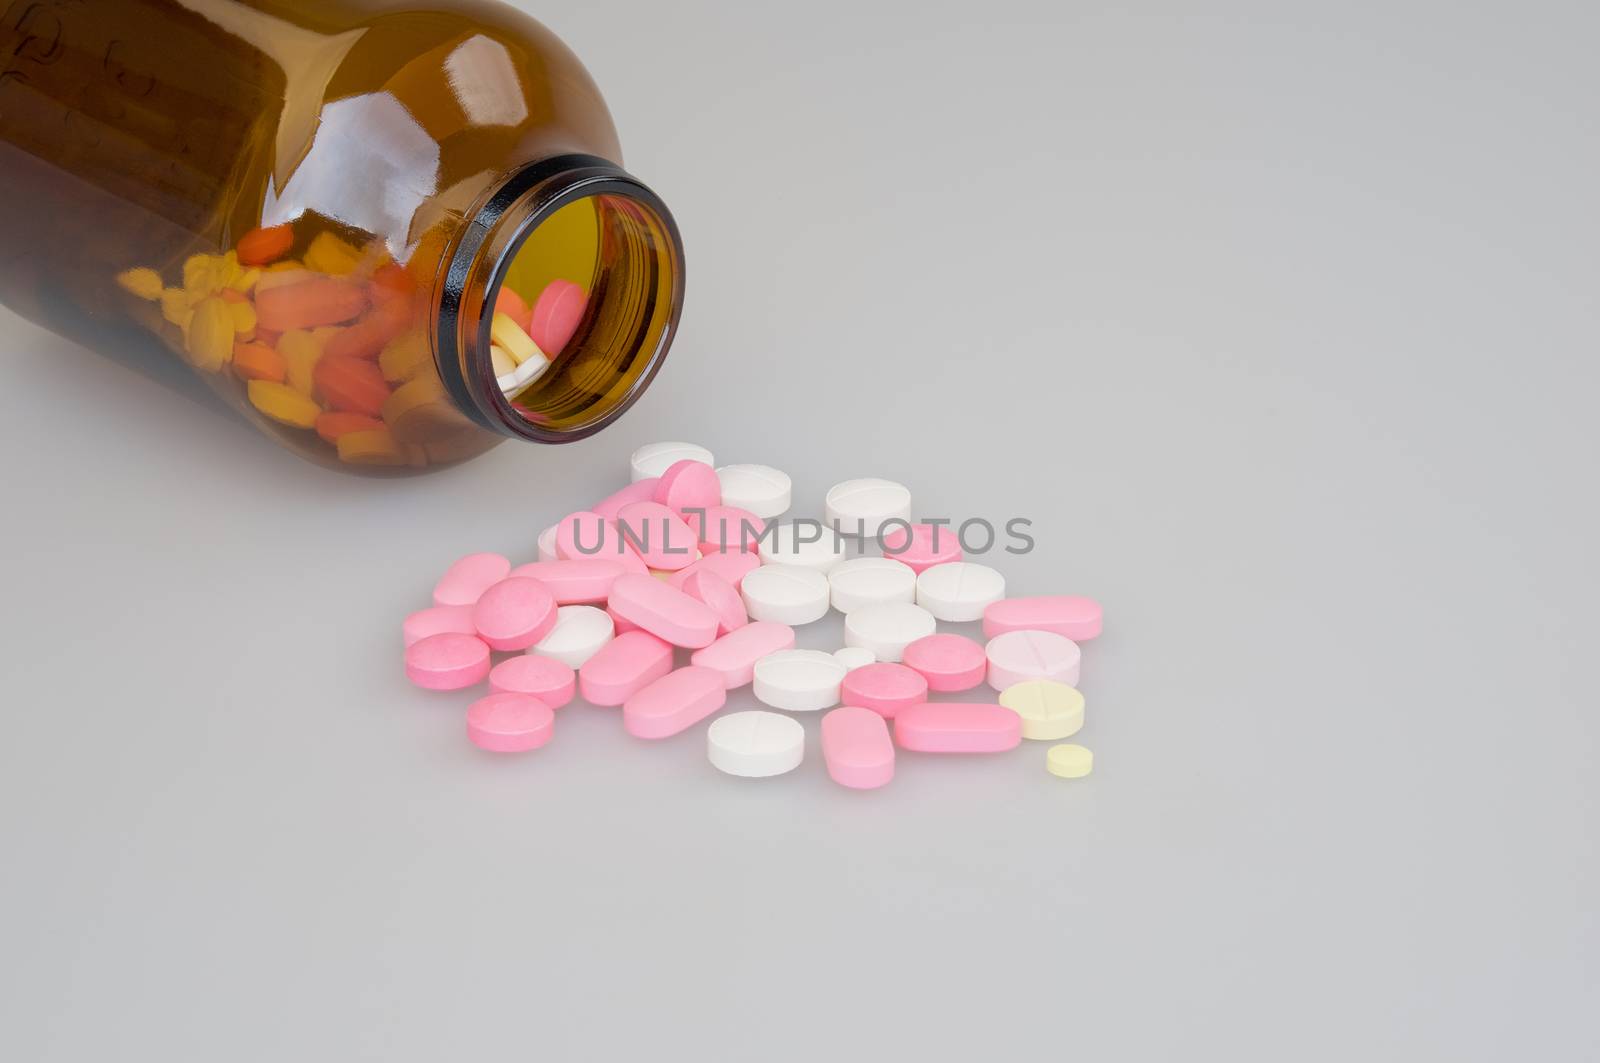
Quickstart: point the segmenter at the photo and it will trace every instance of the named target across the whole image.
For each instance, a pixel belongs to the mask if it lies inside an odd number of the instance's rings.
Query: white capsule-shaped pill
[[[828,571],[831,605],[845,615],[865,606],[915,602],[917,573],[909,566],[899,561],[881,557],[863,557],[844,560]]]
[[[579,668],[615,637],[615,622],[604,609],[586,605],[570,605],[558,608],[556,626],[527,652],[559,661],[575,669]]]
[[[787,522],[774,526],[759,540],[758,553],[764,564],[784,565],[805,568],[826,573],[846,558],[844,542],[833,531],[814,522]]]
[[[831,654],[814,650],[787,650],[772,654],[757,662],[754,668],[753,691],[758,700],[772,707],[795,712],[824,710],[837,704],[840,697],[840,686],[847,672],[846,667]]]
[[[829,590],[827,577],[814,570],[781,565],[765,565],[750,572],[744,577],[739,589],[749,615],[752,619],[796,626],[814,622],[826,615],[829,605]]]
[[[873,652],[863,647],[845,647],[833,652],[833,656],[847,667],[848,672],[857,668],[876,663],[877,659]]]
[[[842,482],[829,490],[825,499],[825,515],[830,526],[838,526],[841,534],[875,538],[886,521],[895,520],[910,524],[912,507],[911,493],[908,487],[895,481],[875,478],[863,478]]]
[[[797,768],[804,760],[805,732],[801,724],[791,717],[764,711],[754,710],[729,714],[714,720],[707,732],[708,758],[713,766],[726,774],[749,778],[763,778],[784,774]]]
[[[693,443],[669,441],[647,444],[634,451],[631,457],[631,478],[633,482],[661,476],[668,468],[680,461],[691,460],[714,466],[713,452]]]
[[[882,662],[899,663],[907,645],[936,632],[937,624],[932,614],[916,604],[895,603],[863,607],[848,614],[845,623],[845,641],[847,645],[868,649]]]
[[[787,512],[792,502],[792,482],[788,475],[770,466],[754,464],[735,464],[716,469],[722,489],[722,505],[744,510],[766,520],[771,520]]]
[[[967,562],[950,562],[926,568],[916,579],[916,602],[939,620],[950,622],[968,622],[982,619],[987,606],[1004,598],[1006,589],[1005,577],[993,567]]]

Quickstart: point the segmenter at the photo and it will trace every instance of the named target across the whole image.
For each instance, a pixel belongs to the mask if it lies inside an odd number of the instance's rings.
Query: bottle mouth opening
[[[440,313],[440,367],[464,408],[485,426],[517,437],[545,442],[570,442],[590,436],[620,416],[645,391],[667,354],[681,313],[684,281],[682,244],[669,210],[649,189],[610,163],[588,156],[568,156],[531,165],[509,178],[476,215],[467,228],[448,269]]]

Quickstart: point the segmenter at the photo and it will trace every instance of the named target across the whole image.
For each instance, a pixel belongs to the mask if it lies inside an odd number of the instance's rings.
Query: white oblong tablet
[[[837,524],[842,535],[876,537],[885,521],[893,520],[911,523],[911,492],[905,485],[885,479],[863,478],[842,482],[829,490],[825,499],[825,515],[830,526]]]
[[[754,668],[753,691],[758,700],[773,707],[790,711],[820,711],[834,706],[839,702],[841,684],[847,672],[845,665],[829,653],[813,650],[786,650],[772,654],[757,662]]]
[[[805,568],[826,573],[845,559],[844,542],[828,527],[822,527],[813,522],[807,523],[790,522],[775,526],[758,542],[758,553],[765,564],[782,565]]]
[[[559,526],[551,526],[539,534],[537,542],[537,550],[538,560],[542,562],[559,560],[556,550],[556,546]]]
[[[845,640],[847,645],[868,649],[882,662],[899,663],[907,645],[936,632],[937,624],[932,614],[916,604],[895,603],[863,607],[846,615]]]
[[[900,561],[881,557],[850,558],[841,562],[828,571],[831,605],[846,615],[864,606],[915,602],[918,573]]]
[[[586,605],[569,605],[558,608],[556,626],[540,641],[525,652],[560,661],[576,670],[615,637],[615,626],[611,616],[603,609]]]
[[[722,489],[722,505],[745,510],[764,520],[771,520],[787,512],[792,502],[792,482],[788,475],[770,466],[755,464],[735,464],[716,469]]]
[[[633,482],[660,476],[675,463],[684,460],[691,460],[714,465],[712,452],[696,444],[670,441],[647,444],[634,451],[631,457],[631,478]]]
[[[877,662],[876,655],[871,651],[862,647],[845,647],[833,652],[833,656],[847,667],[849,671]]]
[[[805,732],[801,724],[793,718],[766,711],[752,710],[721,716],[712,723],[707,734],[708,757],[713,766],[726,774],[749,778],[771,777],[795,770],[804,760]]]
[[[739,589],[749,615],[752,619],[796,626],[813,622],[826,615],[829,605],[829,590],[827,577],[814,570],[781,565],[765,565],[751,571],[744,577]]]
[[[1006,589],[1004,576],[990,566],[966,562],[950,562],[926,568],[916,579],[916,603],[926,609],[939,620],[950,622],[968,622],[982,619],[987,606],[1004,598]]]

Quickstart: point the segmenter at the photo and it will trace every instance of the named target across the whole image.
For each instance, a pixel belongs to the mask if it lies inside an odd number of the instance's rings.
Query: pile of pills
[[[911,492],[903,485],[883,479],[850,480],[830,489],[825,502],[828,525],[814,538],[796,523],[770,525],[792,506],[791,480],[779,470],[757,464],[715,467],[712,454],[692,444],[660,442],[634,452],[631,484],[584,510],[571,513],[538,537],[538,560],[517,567],[498,554],[471,554],[452,565],[434,587],[432,606],[407,616],[403,626],[406,676],[426,690],[464,690],[486,682],[490,691],[467,709],[467,737],[485,751],[524,752],[544,746],[553,738],[557,712],[578,697],[594,706],[620,709],[623,728],[638,739],[661,739],[682,733],[724,709],[729,692],[749,685],[755,698],[775,711],[742,711],[719,716],[705,731],[709,762],[731,776],[768,777],[796,770],[805,760],[804,716],[821,713],[821,746],[829,776],[840,785],[866,790],[891,781],[898,751],[973,755],[1011,750],[1026,740],[1057,742],[1076,734],[1084,724],[1080,643],[1101,633],[1101,608],[1092,599],[1070,596],[1007,598],[1005,577],[989,566],[966,561],[954,530],[912,522]],[[797,648],[795,627],[819,620],[833,608],[844,614],[844,647],[832,652]],[[1068,779],[1090,774],[1093,755],[1083,746],[1062,743],[1047,750],[1046,770]],[[850,557],[838,530],[883,544],[884,556]],[[985,642],[938,629],[939,623],[981,623]],[[962,695],[964,700],[932,700],[931,695]]]

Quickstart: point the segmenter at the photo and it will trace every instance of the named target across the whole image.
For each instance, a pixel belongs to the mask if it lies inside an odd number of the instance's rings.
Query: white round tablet
[[[559,526],[551,526],[539,534],[537,542],[537,548],[538,560],[542,562],[559,560],[556,550],[556,545]]]
[[[846,666],[847,670],[852,671],[857,668],[876,663],[877,659],[875,654],[871,651],[862,647],[845,647],[833,652],[833,656]]]
[[[778,469],[758,464],[737,464],[721,467],[717,471],[721,486],[723,505],[743,509],[765,520],[777,518],[789,510],[792,499],[792,483],[790,477]]]
[[[890,520],[911,521],[911,492],[905,485],[885,479],[864,478],[842,482],[829,490],[825,499],[825,515],[830,526],[837,523],[842,535],[876,537],[884,523]]]
[[[560,606],[555,627],[540,641],[528,649],[528,653],[557,660],[576,670],[613,639],[615,632],[614,620],[604,609],[586,605]]]
[[[633,482],[660,476],[672,465],[683,460],[692,460],[714,466],[712,451],[692,443],[670,441],[647,444],[634,451],[631,458],[631,478]]]
[[[845,558],[845,543],[828,527],[820,527],[813,523],[791,523],[779,524],[763,536],[758,545],[758,553],[765,564],[783,565],[805,568],[826,573]]]
[[[829,605],[828,578],[818,571],[782,565],[765,565],[748,572],[739,587],[750,619],[786,624],[792,626],[810,623],[820,619],[827,613]]]
[[[926,568],[916,579],[916,602],[940,620],[951,622],[968,622],[982,619],[987,606],[1005,597],[1006,584],[1002,574],[990,566],[965,562],[950,562]]]
[[[1002,634],[991,640],[985,648],[988,684],[996,690],[1003,692],[1020,683],[1037,679],[1052,680],[1075,688],[1079,683],[1081,667],[1081,650],[1075,642],[1053,632],[1026,630],[1018,630]]]
[[[860,647],[872,651],[879,661],[897,663],[901,661],[905,647],[916,640],[935,633],[938,624],[932,614],[916,604],[895,603],[862,607],[848,614],[845,623],[845,641],[848,646]]]
[[[911,567],[899,561],[881,557],[861,557],[842,561],[828,571],[831,602],[834,608],[846,614],[865,606],[898,603],[913,603],[916,594],[917,574]]]
[[[835,706],[839,701],[841,683],[847,673],[846,667],[831,654],[822,651],[797,649],[782,651],[769,655],[756,663],[753,672],[753,691],[758,700],[773,707],[790,711],[820,711]]]
[[[754,710],[725,715],[714,720],[707,732],[708,757],[713,766],[726,774],[750,778],[772,777],[795,770],[804,760],[805,732],[801,724],[793,718],[776,713]]]

